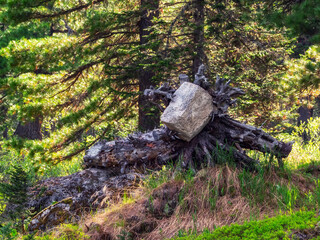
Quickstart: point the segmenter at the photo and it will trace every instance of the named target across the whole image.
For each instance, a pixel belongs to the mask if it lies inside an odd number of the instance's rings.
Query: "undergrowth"
[[[104,212],[99,212],[88,217],[77,225],[68,224],[60,226],[59,229],[47,234],[38,234],[32,237],[36,239],[88,239],[86,227],[92,223],[97,223],[101,228],[94,239],[100,239],[106,232],[114,231],[115,239],[129,239],[137,236],[132,231],[132,224],[125,216],[139,216],[139,220],[136,224],[143,220],[156,224],[155,228],[144,235],[144,239],[162,239],[176,235],[182,236],[188,234],[184,239],[238,239],[254,239],[260,228],[267,232],[264,239],[279,238],[287,238],[293,230],[313,228],[318,218],[313,215],[320,207],[320,161],[320,132],[316,124],[320,124],[319,118],[310,121],[309,125],[304,126],[307,130],[298,126],[290,136],[283,134],[287,141],[291,140],[295,141],[292,152],[285,161],[285,166],[282,170],[275,166],[273,157],[268,154],[255,156],[261,158],[261,163],[254,172],[236,167],[234,163],[230,152],[225,152],[221,149],[217,149],[214,158],[217,164],[213,167],[198,166],[201,170],[197,172],[193,169],[182,170],[178,167],[168,166],[163,166],[161,171],[152,172],[144,181],[138,198],[133,198],[129,192],[123,195],[123,201],[110,207]],[[152,197],[155,191],[161,191],[169,185],[175,185],[180,186],[177,206],[173,209],[166,205],[165,212],[173,211],[172,215],[167,214],[163,219],[156,219],[144,214],[146,204],[153,201]],[[78,170],[80,166],[80,161],[70,162],[70,165],[59,166],[47,168],[43,166],[36,171],[23,160],[19,160],[26,170],[30,170],[28,174],[42,173],[42,177],[66,175]],[[16,239],[16,231],[9,228],[8,224],[0,228],[0,232],[6,232],[8,239]],[[10,165],[9,161],[0,161],[0,176],[4,176],[8,173],[6,167]],[[301,138],[305,130],[310,136],[307,142]],[[277,216],[271,220],[256,221],[266,216]],[[226,227],[220,227],[234,223],[243,224]],[[1,158],[8,158],[8,155],[2,155]],[[203,235],[197,236],[202,231]],[[217,230],[213,231],[217,226]]]
[[[304,123],[299,126],[291,125],[289,127],[293,130],[288,133],[282,133],[277,135],[277,139],[281,139],[284,141],[295,141],[291,152],[287,159],[285,159],[286,164],[288,168],[293,169],[297,169],[309,164],[315,164],[319,165],[320,153],[320,118],[310,118],[307,123]]]
[[[191,234],[187,232],[180,232],[178,236],[172,239],[179,240],[203,240],[208,239],[212,240],[217,239],[221,240],[226,239],[238,240],[247,239],[301,239],[294,235],[302,231],[305,235],[308,234],[310,238],[305,239],[320,239],[319,232],[319,226],[316,224],[320,221],[320,217],[316,217],[315,212],[309,211],[300,211],[290,215],[282,215],[275,217],[257,221],[246,222],[242,225],[234,224],[217,228],[214,231],[206,230],[201,234],[197,236],[196,234]]]
[[[34,240],[83,240],[90,239],[84,232],[82,228],[75,224],[62,224],[62,225],[55,229],[55,231],[52,231],[51,234],[46,234],[42,236],[32,236]]]
[[[293,214],[298,211],[304,212],[310,210],[314,212],[319,209],[320,201],[320,181],[310,175],[306,175],[303,171],[273,168],[265,164],[255,172],[237,168],[234,164],[230,165],[225,163],[211,168],[204,168],[196,173],[191,169],[177,173],[170,168],[164,167],[161,171],[152,173],[145,181],[143,187],[143,197],[139,200],[131,201],[130,204],[115,205],[104,213],[99,213],[87,221],[86,226],[93,222],[103,226],[103,234],[109,233],[113,236],[136,236],[132,239],[141,239],[137,233],[132,231],[134,227],[130,219],[137,219],[134,225],[145,224],[145,221],[157,223],[156,227],[143,235],[143,239],[163,239],[179,233],[188,233],[195,236],[207,229],[211,231],[218,226],[223,226],[235,223],[244,223],[249,220],[254,221],[265,218],[265,216],[275,216],[283,214]],[[182,182],[177,203],[172,215],[167,215],[159,220],[149,215],[144,215],[146,203],[155,201],[151,196],[162,191],[165,195],[168,190],[168,186],[178,185]],[[171,212],[168,209],[164,208],[164,212]],[[100,239],[96,235],[95,239]]]

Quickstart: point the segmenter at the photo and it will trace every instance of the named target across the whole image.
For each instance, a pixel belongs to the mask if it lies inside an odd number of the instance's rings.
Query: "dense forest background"
[[[139,0],[0,0],[0,179],[4,182],[10,182],[10,176],[19,174],[20,169],[14,166],[21,165],[26,172],[20,172],[20,182],[34,182],[45,177],[67,175],[81,169],[81,162],[84,152],[101,139],[113,140],[136,131],[148,131],[160,126],[160,112],[157,107],[144,97],[142,93],[151,86],[159,87],[165,81],[176,87],[179,83],[178,74],[186,74],[193,80],[199,66],[205,63],[208,80],[214,85],[217,76],[232,80],[232,85],[246,91],[229,114],[234,118],[252,125],[265,128],[275,136],[302,137],[302,144],[318,142],[319,122],[313,122],[306,128],[307,119],[320,117],[320,0]],[[5,188],[0,184],[0,201],[3,197],[1,193]],[[297,154],[306,159],[307,155]]]
[[[200,63],[207,64],[209,80],[213,83],[217,74],[231,80],[233,84],[247,91],[232,114],[238,118],[259,125],[274,127],[285,122],[295,123],[297,107],[305,107],[301,111],[308,111],[318,104],[319,60],[319,1],[186,1],[100,1],[2,1],[1,14],[2,18],[1,43],[1,123],[2,148],[11,147],[34,159],[53,163],[69,159],[85,150],[100,138],[113,138],[125,129],[131,131],[138,129],[144,131],[159,126],[159,111],[139,94],[151,85],[157,86],[163,82],[168,81],[174,84],[181,72],[193,77]]]

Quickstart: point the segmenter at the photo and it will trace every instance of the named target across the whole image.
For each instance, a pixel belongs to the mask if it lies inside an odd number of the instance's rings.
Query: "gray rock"
[[[205,90],[199,86],[189,82],[184,82],[175,93],[173,99],[165,110],[161,117],[161,121],[171,130],[177,131],[179,138],[188,142],[198,134],[207,124],[209,122],[211,113],[217,111],[213,105],[213,100],[209,93]]]
[[[29,226],[29,231],[34,231],[38,229],[43,230],[49,229],[63,222],[78,218],[84,211],[107,207],[107,201],[114,199],[123,192],[129,189],[133,189],[138,186],[138,182],[144,177],[140,174],[132,173],[121,175],[119,169],[101,169],[91,168],[73,174],[68,176],[50,178],[39,182],[33,187],[28,189],[28,200],[26,204],[29,209],[33,212],[39,213],[33,217]]]
[[[100,190],[106,183],[110,178],[115,176],[114,169],[107,169],[109,170],[91,168],[73,174],[68,176],[60,177],[55,177],[43,180],[39,182],[34,186],[28,190],[28,198],[27,207],[33,209],[38,212],[38,211],[48,207],[54,203],[70,197],[74,198],[73,199],[73,204],[76,208],[79,207],[88,207],[88,200],[95,192]]]
[[[72,217],[72,213],[70,211],[72,207],[73,201],[74,200],[71,197],[64,199],[59,202],[52,205],[51,205],[40,212],[33,218],[28,226],[28,230],[30,231],[39,230],[39,229],[43,230],[49,227],[55,226],[67,221]]]

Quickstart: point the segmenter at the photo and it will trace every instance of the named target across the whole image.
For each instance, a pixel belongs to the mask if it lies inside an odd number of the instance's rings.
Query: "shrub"
[[[320,220],[320,217],[315,217],[315,212],[300,212],[295,213],[291,215],[282,215],[272,218],[257,221],[245,222],[243,225],[235,224],[218,228],[212,232],[206,231],[202,234],[198,236],[194,235],[188,235],[188,236],[173,238],[179,240],[200,240],[211,239],[209,240],[217,239],[221,240],[226,239],[231,239],[235,240],[239,239],[289,239],[289,237],[292,233],[292,230],[296,230],[313,229],[318,221]]]

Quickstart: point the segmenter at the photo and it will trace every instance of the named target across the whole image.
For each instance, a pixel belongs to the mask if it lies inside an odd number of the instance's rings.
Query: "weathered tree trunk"
[[[196,55],[194,56],[193,61],[193,65],[192,70],[193,76],[197,73],[199,66],[203,63],[204,63],[205,58],[204,47],[204,11],[205,1],[203,0],[195,0],[193,1],[194,7],[194,11],[193,18],[194,16],[195,27],[193,35],[193,41],[195,48]]]
[[[155,169],[159,166],[167,163],[170,161],[176,162],[183,158],[182,166],[185,167],[194,165],[193,158],[195,159],[198,166],[202,163],[213,165],[218,161],[220,150],[225,151],[231,155],[238,165],[251,169],[254,169],[258,161],[247,156],[244,149],[256,150],[265,153],[269,153],[278,157],[279,167],[283,166],[282,159],[287,157],[291,151],[292,147],[292,142],[286,143],[277,140],[262,130],[258,128],[247,125],[232,119],[226,116],[217,117],[197,136],[189,142],[182,141],[171,136],[167,128],[163,128],[154,130],[148,133],[132,135],[125,139],[109,142],[101,142],[92,147],[87,153],[84,159],[84,164],[85,168],[94,167],[108,168],[115,167],[121,168],[121,172],[125,173],[127,169],[133,168],[141,171],[147,168]]]
[[[145,45],[149,42],[148,39],[150,32],[149,28],[153,26],[152,19],[159,16],[159,10],[158,12],[159,4],[159,0],[141,0],[141,18],[139,23],[140,33],[140,44]],[[160,113],[157,107],[149,101],[141,94],[138,101],[139,107],[139,121],[138,125],[139,129],[143,131],[150,130],[154,129],[154,128],[159,126],[160,122]],[[144,90],[149,88],[150,86],[155,85],[152,81],[153,76],[154,78],[154,72],[150,69],[144,68],[140,70],[139,85],[139,91],[144,93]],[[146,64],[147,62],[142,61]]]
[[[221,161],[221,151],[225,152],[233,158],[238,165],[254,170],[259,161],[251,158],[246,155],[245,149],[255,150],[264,153],[268,153],[277,157],[278,161],[279,167],[283,167],[282,159],[287,157],[290,153],[292,149],[292,142],[287,143],[277,140],[259,128],[244,124],[229,117],[227,114],[228,107],[232,106],[235,102],[234,98],[244,94],[241,89],[231,87],[224,79],[217,78],[215,89],[211,88],[203,74],[203,67],[200,67],[196,77],[196,81],[199,86],[203,86],[212,97],[213,101],[214,109],[211,120],[200,133],[189,142],[177,138],[177,135],[165,127],[148,132],[143,134],[139,133],[132,135],[125,139],[109,142],[100,142],[92,147],[86,154],[84,158],[84,163],[85,167],[100,167],[107,168],[116,167],[121,168],[121,172],[125,173],[126,169],[133,168],[143,171],[146,167],[155,169],[157,166],[168,163],[169,160],[176,162],[181,161],[183,167],[189,167],[199,166],[203,164],[213,165],[217,162]],[[144,93],[154,101],[166,99],[174,99],[174,92],[171,87],[163,86],[158,89],[149,89]]]
[[[0,122],[1,120],[4,124],[6,117],[7,119],[7,107],[3,105],[0,105]],[[7,139],[8,135],[8,129],[7,127],[2,125],[1,130],[1,134],[4,139]]]
[[[313,111],[313,115],[314,119],[316,117],[320,117],[320,95],[319,95],[315,98],[314,103]]]
[[[25,139],[36,140],[40,140],[42,139],[41,128],[41,122],[39,117],[38,117],[33,121],[31,121],[24,124],[20,122],[19,123],[15,131],[14,135],[16,135],[20,137]]]
[[[313,115],[313,111],[306,106],[300,106],[298,110],[299,116],[297,120],[297,125],[300,126],[302,124],[306,124],[308,121]],[[307,143],[310,139],[310,138],[309,134],[305,131],[304,131],[301,136],[303,139],[304,143]]]

